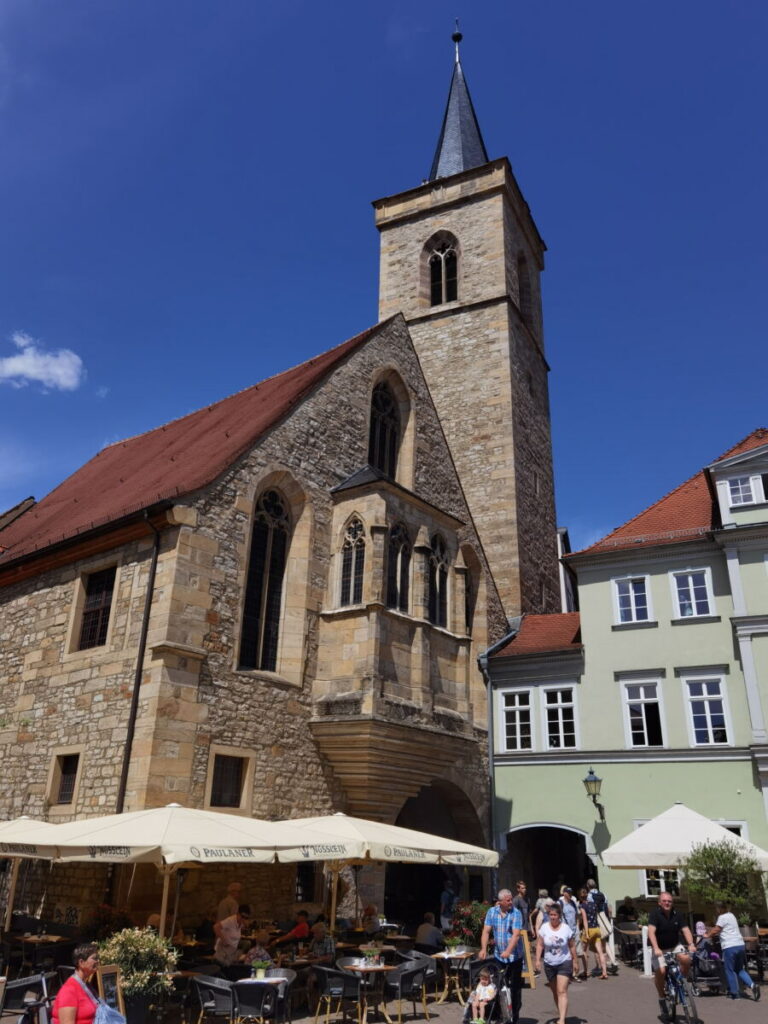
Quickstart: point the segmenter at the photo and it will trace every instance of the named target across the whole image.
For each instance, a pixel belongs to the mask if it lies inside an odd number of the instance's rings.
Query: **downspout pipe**
[[[151,521],[147,510],[144,511],[144,519],[154,534],[154,539],[146,592],[134,677],[127,731],[116,804],[116,813],[122,813],[124,809],[128,777],[140,695],[140,687],[146,648],[160,543],[160,532]]]
[[[509,620],[510,631],[488,649],[478,655],[477,662],[486,684],[487,694],[487,717],[489,777],[490,817],[491,837],[492,847],[499,854],[500,860],[505,851],[498,849],[496,822],[496,795],[494,761],[494,705],[492,683],[489,670],[489,658],[514,638],[519,631],[523,616],[519,616]],[[491,874],[492,895],[498,891],[498,868],[493,868]]]

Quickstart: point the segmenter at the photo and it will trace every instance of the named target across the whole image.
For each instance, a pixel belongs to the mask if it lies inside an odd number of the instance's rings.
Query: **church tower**
[[[429,179],[416,188],[373,202],[381,238],[379,319],[401,311],[407,322],[507,615],[560,610],[547,373],[542,326],[540,287],[545,247],[506,158],[489,161],[459,58],[460,33],[454,33],[455,59],[447,106]]]

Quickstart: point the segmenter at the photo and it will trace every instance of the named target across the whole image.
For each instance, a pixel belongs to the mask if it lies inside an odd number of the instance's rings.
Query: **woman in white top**
[[[549,920],[540,926],[537,937],[535,966],[537,970],[541,970],[543,956],[544,968],[548,985],[553,993],[553,999],[559,1015],[557,1024],[565,1024],[568,1008],[568,986],[574,971],[578,969],[578,964],[574,932],[561,918],[561,907],[555,902],[547,910]]]
[[[725,903],[717,903],[716,907],[719,914],[715,926],[706,933],[709,938],[718,938],[721,947],[728,989],[727,997],[734,999],[740,999],[739,980],[750,990],[752,998],[756,1001],[760,998],[760,986],[752,980],[746,969],[746,948],[735,917],[730,911],[730,905]]]

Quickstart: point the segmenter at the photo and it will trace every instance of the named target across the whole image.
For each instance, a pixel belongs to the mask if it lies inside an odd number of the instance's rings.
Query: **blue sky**
[[[33,494],[39,498],[105,444],[184,414],[336,344],[376,320],[378,243],[370,201],[419,184],[429,171],[451,75],[453,16],[462,19],[462,60],[490,157],[508,155],[549,250],[544,292],[559,519],[579,547],[628,519],[759,425],[768,426],[765,396],[768,144],[765,129],[767,7],[754,1],[650,0],[644,4],[549,2],[391,0],[387,3],[221,0],[0,0],[0,509]]]

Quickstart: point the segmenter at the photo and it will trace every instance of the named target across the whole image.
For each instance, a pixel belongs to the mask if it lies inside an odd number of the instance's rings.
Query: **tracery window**
[[[396,609],[403,612],[409,612],[409,589],[411,550],[411,545],[406,528],[401,524],[397,524],[390,530],[388,542],[387,561],[387,584],[386,601],[387,607]]]
[[[400,439],[400,418],[396,400],[389,386],[385,382],[381,382],[374,387],[372,395],[368,463],[394,479],[396,471],[397,456]]]
[[[447,627],[447,597],[448,575],[448,559],[446,545],[441,536],[436,534],[431,541],[431,549],[429,557],[428,586],[428,620],[437,626]]]
[[[457,299],[458,261],[456,250],[453,244],[447,241],[442,241],[434,247],[429,258],[430,288],[430,304],[434,306]]]
[[[348,524],[345,534],[342,550],[342,564],[340,606],[362,603],[365,551],[365,532],[363,524],[359,519],[355,518]]]
[[[285,573],[290,532],[290,520],[286,502],[277,491],[269,490],[258,499],[254,517],[251,548],[247,577],[243,616],[239,667],[243,669],[260,669],[270,671],[276,670],[283,581]]]

